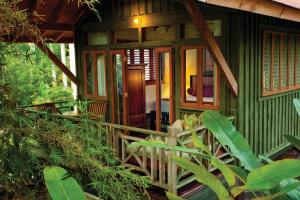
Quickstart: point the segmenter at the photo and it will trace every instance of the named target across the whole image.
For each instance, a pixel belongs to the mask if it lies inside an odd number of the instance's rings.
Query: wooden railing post
[[[176,155],[176,151],[172,150],[169,150],[168,155],[168,191],[174,193],[172,194],[177,194],[177,165],[175,161],[173,161],[172,157]],[[170,147],[174,147],[177,145],[177,141],[176,136],[177,131],[175,128],[171,127],[168,128],[168,133],[167,142]]]

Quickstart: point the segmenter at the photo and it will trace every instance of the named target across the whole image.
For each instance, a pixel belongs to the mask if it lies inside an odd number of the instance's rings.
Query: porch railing
[[[196,180],[195,176],[189,172],[179,167],[172,159],[174,155],[187,158],[197,164],[202,163],[211,172],[217,173],[217,170],[202,158],[189,153],[185,153],[172,150],[168,150],[155,147],[148,147],[140,146],[133,148],[128,148],[128,146],[134,142],[145,141],[161,141],[166,143],[171,147],[176,146],[189,147],[193,147],[192,134],[190,130],[179,131],[173,128],[169,128],[167,133],[160,132],[112,124],[103,123],[102,126],[106,127],[108,135],[108,140],[112,145],[120,159],[121,164],[133,170],[141,172],[149,178],[152,184],[165,189],[171,192],[176,193],[180,189]],[[205,144],[209,146],[211,153],[226,163],[231,163],[235,161],[230,155],[228,149],[220,144],[210,131],[203,126],[200,125],[194,129],[198,137],[202,139]],[[233,122],[235,118],[231,117],[229,119]]]
[[[128,146],[134,142],[145,141],[161,141],[166,143],[171,147],[177,146],[188,147],[193,147],[192,134],[190,130],[179,131],[173,128],[169,128],[167,133],[120,125],[94,121],[90,121],[90,123],[105,129],[108,144],[112,146],[120,160],[120,164],[130,169],[146,176],[150,179],[151,184],[165,189],[176,194],[179,189],[191,183],[196,180],[195,176],[189,172],[179,167],[172,159],[173,156],[179,156],[187,158],[196,163],[204,165],[210,172],[217,173],[219,172],[205,160],[195,155],[172,150],[168,150],[155,147],[149,147],[139,146],[128,148]],[[212,154],[226,163],[231,163],[235,160],[230,156],[229,151],[226,147],[222,146],[209,130],[201,125],[194,128],[197,137],[202,138],[203,142],[208,146]],[[72,121],[79,122],[83,121],[80,118],[63,116],[58,114],[52,114],[53,117],[60,118],[65,118]],[[234,117],[228,118],[234,123]],[[29,112],[37,113],[37,111],[31,111]],[[38,112],[40,117],[42,112]]]

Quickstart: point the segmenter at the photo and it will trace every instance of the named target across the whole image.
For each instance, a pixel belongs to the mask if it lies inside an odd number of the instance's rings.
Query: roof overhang
[[[198,1],[209,4],[225,7],[240,10],[246,11],[250,12],[264,15],[283,19],[293,21],[300,22],[300,1],[298,0],[198,0]]]
[[[90,13],[90,9],[85,5],[81,4],[80,6],[76,0],[69,1],[65,0],[53,0],[45,2],[38,0],[23,0],[18,3],[17,8],[19,10],[26,10],[27,14],[30,21],[39,28],[41,34],[47,43],[74,43],[74,37],[75,25],[79,23],[83,19]],[[7,42],[32,42],[32,38],[22,37],[15,38],[12,36],[3,36]]]

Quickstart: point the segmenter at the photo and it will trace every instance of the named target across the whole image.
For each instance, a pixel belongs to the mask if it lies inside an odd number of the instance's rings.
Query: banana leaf
[[[53,167],[46,167],[43,171],[46,186],[52,200],[86,200],[84,193],[81,188],[80,186],[75,179],[69,176],[66,170],[60,167],[55,166]]]
[[[196,179],[198,182],[208,186],[210,188],[215,192],[218,198],[218,199],[225,200],[233,200],[233,198],[229,193],[220,180],[206,169],[205,167],[200,164],[196,164],[187,159],[175,156],[173,159],[179,166],[191,172],[195,175]]]
[[[300,117],[300,99],[297,99],[297,98],[293,100],[294,106],[295,107],[298,114]]]
[[[287,179],[299,177],[300,175],[300,160],[290,159],[286,159],[284,160],[275,161],[273,162],[265,165],[251,171],[247,177],[246,188],[250,190],[269,190],[273,188],[277,185],[282,181]]]
[[[233,157],[236,157],[245,168],[250,171],[262,165],[261,164],[258,159],[253,153],[251,148],[248,143],[244,138],[241,133],[239,133],[231,122],[227,118],[216,111],[208,110],[210,111],[205,111],[202,115],[203,123],[206,128],[213,133],[213,134],[223,146],[228,146],[230,150]]]

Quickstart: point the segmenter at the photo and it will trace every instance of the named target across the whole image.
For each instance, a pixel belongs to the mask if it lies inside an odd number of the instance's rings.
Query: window
[[[145,76],[146,84],[155,84],[155,79],[156,75],[155,68],[155,50],[151,48],[152,49],[133,49],[127,50],[127,64],[145,64]]]
[[[191,38],[202,38],[201,34],[199,32],[193,22],[188,22],[184,24],[183,32],[184,34],[184,38],[188,39]],[[222,36],[222,20],[216,19],[218,20],[207,20],[206,23],[207,23],[209,28],[215,37]]]
[[[300,88],[300,65],[299,61],[300,57],[300,35],[278,32],[264,31],[263,38],[263,45],[262,68],[262,95],[266,96],[286,91],[294,90]]]
[[[138,42],[139,41],[138,36],[138,29],[136,28],[132,29],[125,29],[115,30],[111,32],[111,41],[113,44],[130,43]]]
[[[158,41],[165,40],[172,41],[176,40],[176,26],[174,25],[165,25],[167,26],[162,26],[146,27],[142,29],[143,33],[143,41]]]
[[[106,99],[107,94],[106,89],[106,75],[105,62],[106,56],[105,52],[101,51],[97,51],[99,52],[85,52],[84,55],[84,81],[85,93],[86,97],[91,98],[102,99]]]
[[[108,43],[107,32],[91,32],[93,33],[88,33],[87,37],[88,39],[88,45],[106,45]]]
[[[181,57],[182,61],[181,66],[181,106],[192,108],[217,109],[219,108],[219,71],[213,59],[208,50],[205,46],[195,46],[193,47],[183,47],[181,51]]]

